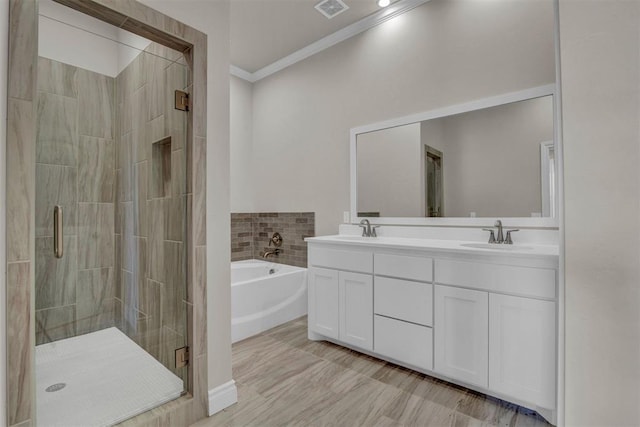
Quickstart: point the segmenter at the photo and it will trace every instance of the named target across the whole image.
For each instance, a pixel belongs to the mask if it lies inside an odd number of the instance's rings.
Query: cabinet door
[[[556,313],[555,302],[495,294],[490,294],[489,307],[489,388],[496,391],[548,409],[555,409],[555,383],[556,376],[555,361],[556,337],[555,333]]]
[[[312,331],[327,337],[339,339],[339,271],[320,268],[310,268],[308,271],[308,327]]]
[[[434,310],[434,371],[455,379],[486,388],[488,384],[488,293],[479,291],[436,285],[435,289]]]
[[[340,292],[340,340],[366,350],[373,350],[373,280],[371,275],[345,272],[339,272]]]

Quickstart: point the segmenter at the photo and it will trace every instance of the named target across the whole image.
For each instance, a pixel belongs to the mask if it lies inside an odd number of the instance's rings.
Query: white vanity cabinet
[[[425,370],[431,370],[433,365],[433,318],[432,314],[433,302],[433,261],[431,257],[384,253],[374,253],[374,352],[402,364]]]
[[[557,256],[549,249],[540,249],[541,253],[517,254],[506,252],[457,250],[453,243],[437,241],[430,247],[413,248],[396,238],[387,246],[384,239],[348,243],[314,238],[309,240],[309,339],[326,339],[384,359],[536,410],[551,422],[555,422],[556,405],[557,325]]]
[[[308,317],[309,331],[367,350],[373,350],[373,254],[369,251],[348,251],[332,248],[317,248],[309,247],[308,290]],[[352,271],[344,271],[348,267]]]
[[[488,384],[488,359],[489,355],[488,346],[488,293],[480,291],[448,286],[436,285],[434,302],[435,322],[435,362],[434,371],[454,379],[485,388]]]
[[[339,271],[322,268],[308,268],[308,325],[309,329],[330,338],[339,339],[339,323],[340,319],[339,310]]]
[[[491,293],[489,297],[489,389],[546,408],[555,407],[556,351],[556,302]]]

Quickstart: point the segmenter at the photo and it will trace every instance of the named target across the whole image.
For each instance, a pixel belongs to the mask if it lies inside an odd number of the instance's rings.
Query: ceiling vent
[[[315,8],[326,17],[330,19],[345,11],[349,8],[342,0],[324,0],[317,4]]]

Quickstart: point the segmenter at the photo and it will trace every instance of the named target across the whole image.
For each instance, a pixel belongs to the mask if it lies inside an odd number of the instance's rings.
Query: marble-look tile
[[[149,164],[147,160],[134,165],[133,172],[133,181],[135,185],[133,189],[134,211],[134,235],[141,237],[148,237],[149,219],[147,212],[148,204],[148,192],[149,185],[148,181],[149,177]]]
[[[160,115],[151,120],[147,124],[147,139],[150,145],[163,140],[169,135],[165,129],[165,115]]]
[[[8,400],[7,404],[8,424],[13,425],[31,418],[32,350],[31,332],[32,333],[30,293],[31,281],[30,262],[21,262],[7,264],[7,307],[13,307],[11,315],[7,316],[7,367],[7,380]]]
[[[146,53],[146,59],[149,64],[149,76],[147,85],[148,89],[147,120],[151,121],[157,117],[165,113],[165,93],[170,91],[171,93],[174,90],[166,85],[165,72],[166,67],[171,64],[171,62],[152,54]]]
[[[193,90],[191,91],[193,122],[193,137],[207,138],[207,104],[206,100],[207,96],[207,58],[206,54],[207,48],[207,37],[203,35],[194,42],[193,67]]]
[[[99,258],[98,267],[113,267],[114,243],[114,208],[112,203],[98,203],[97,222],[97,253]]]
[[[123,238],[124,245],[123,250],[124,255],[123,260],[123,268],[128,271],[134,274],[134,284],[139,287],[147,277],[148,271],[148,239],[129,235],[125,235]]]
[[[115,297],[121,300],[123,299],[122,274],[122,252],[123,248],[122,243],[122,235],[117,233],[114,237],[114,287]]]
[[[115,86],[115,82],[113,78],[86,70],[82,69],[78,69],[77,77],[78,83],[78,131],[80,135],[110,139],[114,139]]]
[[[165,239],[173,241],[183,241],[185,224],[186,208],[186,196],[178,195],[165,200],[165,227],[166,225],[165,234]]]
[[[80,136],[78,150],[78,200],[81,202],[113,202],[115,174],[114,165],[114,141],[112,140],[84,136]]]
[[[196,355],[204,354],[207,350],[207,315],[206,311],[207,307],[206,303],[207,299],[207,270],[206,247],[195,247],[194,282],[194,323],[194,339],[193,348]]]
[[[193,184],[193,210],[192,214],[193,222],[193,238],[195,246],[206,245],[206,153],[206,140],[202,138],[195,138],[194,143],[194,155],[193,168],[190,172],[194,178]]]
[[[148,120],[147,114],[148,106],[148,89],[146,84],[132,92],[132,109],[131,113],[132,117],[132,129],[136,129],[144,131]]]
[[[78,265],[79,269],[91,269],[101,267],[113,267],[114,243],[114,213],[113,204],[109,203],[78,203]]]
[[[7,131],[6,150],[7,161],[6,180],[12,184],[7,186],[6,238],[7,258],[8,262],[31,259],[31,212],[33,208],[31,201],[35,198],[33,177],[35,165],[35,148],[33,144],[33,113],[33,103],[28,101],[9,99],[7,103]],[[26,1],[12,1],[17,7],[22,3],[31,3]]]
[[[148,202],[148,215],[150,219],[149,227],[149,278],[161,282],[165,283],[165,273],[166,265],[172,260],[165,260],[164,251],[164,243],[165,239],[164,234],[165,229],[164,206],[164,199],[153,199]]]
[[[78,135],[76,131],[78,124],[78,103],[76,99],[54,94],[39,92],[37,106],[37,119],[36,162],[59,165],[76,166],[77,162]]]
[[[122,170],[118,169],[114,171],[114,232],[117,234],[122,234],[122,214],[123,209],[120,191],[121,179],[121,174]]]
[[[171,163],[171,187],[172,185],[171,192],[172,196],[182,195],[186,194],[186,165],[185,150],[181,149],[172,152]]]
[[[134,231],[134,206],[133,202],[121,203],[121,208],[122,214],[121,219],[122,241],[122,254],[123,268],[129,271],[133,271],[134,259],[133,254],[135,254],[135,243],[133,229]]]
[[[182,302],[185,298],[185,257],[184,255],[185,245],[181,243],[177,242],[164,241],[163,245],[164,265],[163,264],[165,281],[162,297],[163,309],[162,324],[178,332],[182,332],[184,327],[182,312],[184,308]]]
[[[77,236],[65,236],[63,240],[63,258],[56,258],[53,253],[53,237],[36,237],[35,250],[35,306],[36,310],[68,305],[76,303],[77,255]]]
[[[113,274],[113,268],[98,268],[89,270],[81,270],[78,272],[76,313],[78,334],[82,334],[113,326],[115,321],[115,310]]]
[[[125,270],[122,271],[123,305],[123,330],[129,337],[137,335],[139,332],[139,322],[141,317],[138,310],[140,289],[135,283],[134,285],[133,273]]]
[[[130,202],[133,198],[133,167],[132,154],[134,137],[133,132],[129,132],[121,137],[119,149],[119,161],[120,166],[119,171],[119,182],[117,191],[121,202]]]
[[[162,327],[160,354],[158,359],[164,366],[175,374],[181,377],[185,375],[185,368],[175,368],[175,350],[184,346],[187,345],[185,337],[172,329],[165,326]]]
[[[77,169],[73,167],[43,164],[37,163],[36,168],[36,190],[35,205],[36,227],[35,234],[40,237],[53,236],[53,211],[55,206],[60,205],[63,210],[63,230],[65,235],[77,235]]]
[[[145,313],[145,318],[140,321],[140,327],[137,341],[146,351],[159,360],[161,348],[161,323],[162,309],[161,300],[162,284],[146,279],[140,287],[140,294],[139,298],[140,310]]]
[[[35,314],[36,330],[36,345],[47,343],[71,337],[76,336],[76,304],[58,307],[41,310],[36,310]]]
[[[178,63],[174,63],[165,69],[165,77],[168,90],[165,91],[165,134],[172,137],[174,151],[175,150],[184,148],[184,140],[186,137],[186,122],[188,117],[188,113],[174,108],[175,100],[175,90],[184,90],[186,86],[188,68]]]
[[[68,97],[77,98],[77,82],[76,80],[77,68],[73,66],[57,61],[39,56],[38,61],[38,91],[60,95]]]
[[[133,83],[133,63],[138,59],[136,58],[123,69],[115,78],[116,98],[116,104],[118,107],[117,121],[122,122],[125,118],[122,114],[122,105],[125,100],[130,99],[130,94],[132,94],[134,90]],[[131,122],[129,119],[129,128],[125,131],[127,132],[131,130]],[[125,130],[121,128],[121,135]]]
[[[37,50],[38,46],[37,31],[37,2],[33,0],[10,0],[9,5],[9,32],[11,36],[9,40],[9,49],[8,72],[9,79],[8,90],[8,97],[17,99],[28,100],[34,100],[35,81],[37,70]]]
[[[151,159],[151,146],[148,141],[148,137],[147,135],[149,130],[147,125],[140,127],[138,127],[132,130],[131,135],[131,143],[132,159],[133,163],[141,162],[142,161]]]

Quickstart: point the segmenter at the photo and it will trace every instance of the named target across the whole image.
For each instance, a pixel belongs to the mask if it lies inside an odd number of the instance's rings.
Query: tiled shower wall
[[[115,79],[48,59],[38,58],[36,162],[35,297],[36,343],[40,344],[94,331],[119,324],[121,305],[114,292],[114,203],[115,181],[114,167],[115,147]],[[56,204],[63,207],[64,255],[60,260],[53,256],[53,208]]]
[[[183,375],[186,369],[175,370],[174,350],[185,345],[186,295],[186,248],[184,238],[186,231],[186,113],[173,108],[174,89],[184,90],[188,85],[186,64],[164,58],[178,59],[182,54],[153,43],[115,78],[102,75],[45,58],[39,58],[38,115],[36,156],[36,345],[115,326],[121,329],[167,367]],[[64,256],[60,259],[53,257],[53,205],[62,205],[64,214]]]
[[[188,85],[188,70],[180,53],[153,43],[116,77],[118,116],[116,171],[117,183],[115,224],[116,236],[116,295],[123,303],[122,327],[124,332],[168,368],[185,379],[186,368],[175,369],[174,350],[186,344],[186,225],[187,203],[185,142],[187,130],[187,113],[174,109],[174,89],[184,90]]]
[[[280,255],[270,256],[268,260],[280,263],[307,268],[307,245],[303,238],[315,236],[315,216],[314,212],[298,213],[287,213],[278,212],[274,213],[231,213],[231,262],[249,259],[263,259],[262,255],[265,251],[276,249],[273,245],[269,246],[269,240],[275,231],[280,233],[283,239]]]

